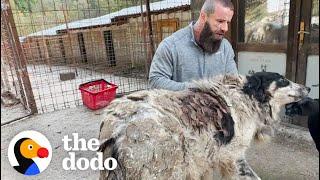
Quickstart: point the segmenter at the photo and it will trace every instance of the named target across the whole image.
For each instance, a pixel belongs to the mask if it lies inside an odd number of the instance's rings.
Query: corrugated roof
[[[76,28],[88,27],[93,26],[111,24],[111,19],[120,16],[124,16],[137,14],[141,13],[141,6],[132,6],[134,7],[125,8],[119,11],[104,15],[99,17],[75,21],[68,23],[68,28],[72,29]],[[157,2],[153,3],[150,3],[150,12],[162,10],[179,7],[186,5],[190,5],[190,0],[165,0]],[[66,29],[66,24],[61,24],[63,25],[56,26],[51,28],[27,35],[27,37],[36,36],[46,36],[57,35],[57,31]],[[143,12],[147,11],[146,10],[146,6],[144,4],[143,6]],[[20,37],[20,40],[22,40],[26,37]]]

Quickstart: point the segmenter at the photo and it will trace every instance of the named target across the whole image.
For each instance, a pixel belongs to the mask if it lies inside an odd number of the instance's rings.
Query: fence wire
[[[19,58],[16,49],[16,45],[12,33],[12,29],[9,25],[7,17],[5,19],[6,13],[3,11],[1,11],[1,105],[8,106],[12,106],[21,103],[24,108],[28,111],[31,111],[29,107],[27,102],[26,93],[23,85],[24,83],[21,77],[21,65],[18,60]],[[2,6],[4,1],[1,1]],[[2,8],[6,8],[3,5]]]
[[[123,94],[148,88],[148,72],[152,56],[161,40],[179,29],[188,25],[191,21],[190,0],[173,0],[151,1],[148,8],[148,1],[142,0],[128,0],[124,1],[112,0],[105,1],[95,0],[88,1],[80,0],[66,0],[62,1],[48,0],[10,0],[10,6],[12,10],[15,26],[17,30],[23,53],[26,59],[28,74],[31,83],[31,87],[39,113],[47,112],[82,105],[81,94],[79,90],[79,85],[97,79],[104,79],[119,86],[117,94]]]

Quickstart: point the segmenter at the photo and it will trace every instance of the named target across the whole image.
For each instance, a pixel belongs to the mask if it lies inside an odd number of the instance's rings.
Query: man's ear
[[[207,16],[205,12],[204,11],[200,11],[200,13],[199,18],[200,18],[202,23],[205,23],[207,19]]]

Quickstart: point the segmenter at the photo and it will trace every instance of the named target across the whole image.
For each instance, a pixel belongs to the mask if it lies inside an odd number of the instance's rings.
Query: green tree
[[[32,12],[32,6],[34,6],[37,2],[39,0],[14,0],[14,2],[16,6],[16,7],[19,11],[23,13]]]

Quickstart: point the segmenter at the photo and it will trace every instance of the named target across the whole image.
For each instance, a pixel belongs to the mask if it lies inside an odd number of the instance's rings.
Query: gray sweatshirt
[[[198,46],[194,37],[192,23],[190,25],[174,33],[162,41],[159,45],[156,51],[151,64],[149,76],[149,81],[151,88],[167,89],[176,91],[178,90],[182,90],[191,86],[191,81],[199,79],[212,77],[221,74],[238,74],[238,73],[234,59],[234,52],[230,43],[225,39],[222,40],[219,50],[215,53],[208,53]]]

